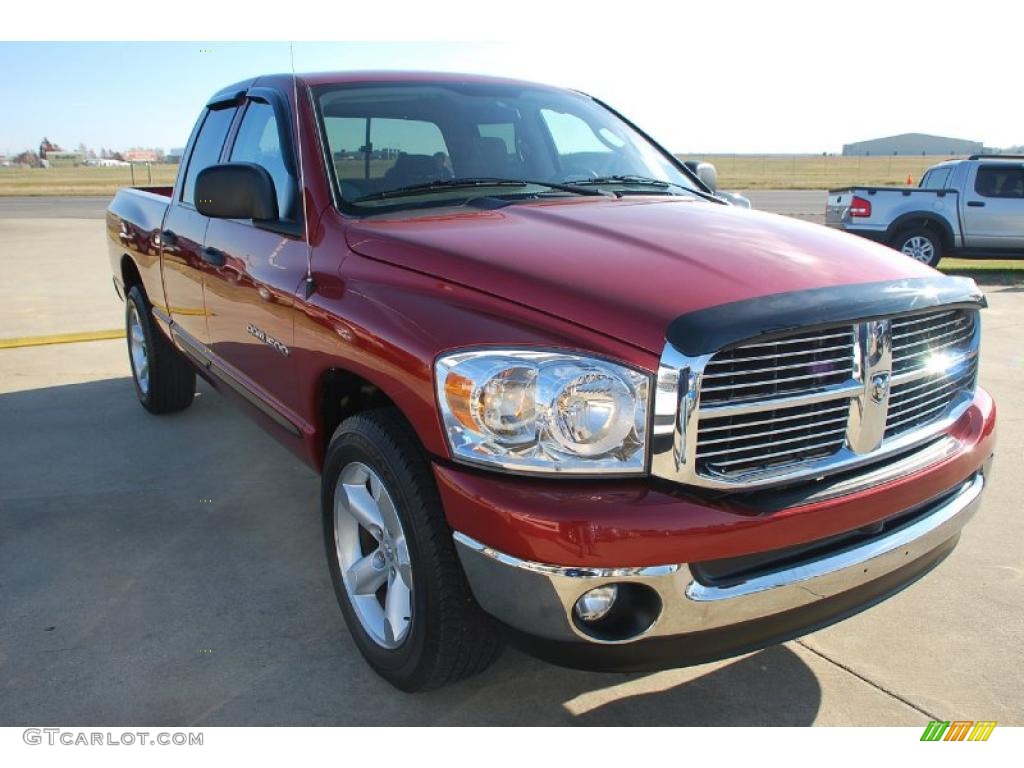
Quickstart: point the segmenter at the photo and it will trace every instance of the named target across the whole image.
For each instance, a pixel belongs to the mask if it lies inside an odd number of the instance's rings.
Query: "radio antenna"
[[[306,244],[306,273],[304,281],[304,292],[306,300],[313,294],[314,286],[311,263],[312,252],[309,229],[302,149],[302,144],[299,114],[298,87],[294,61],[294,43],[289,41],[290,58],[293,82],[293,98],[295,121],[295,141],[297,148],[298,178],[302,203],[303,225],[303,233]]]

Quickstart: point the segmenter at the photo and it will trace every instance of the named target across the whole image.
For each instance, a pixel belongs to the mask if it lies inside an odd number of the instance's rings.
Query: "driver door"
[[[249,98],[229,154],[228,161],[255,163],[265,168],[273,179],[278,200],[279,220],[255,225],[252,221],[212,219],[207,230],[204,251],[212,263],[204,276],[211,350],[216,364],[246,389],[275,406],[296,412],[300,407],[298,391],[294,385],[293,332],[293,299],[307,272],[307,246],[302,236],[301,211],[293,159],[289,161],[285,149],[291,146],[282,104],[276,107],[269,98]]]

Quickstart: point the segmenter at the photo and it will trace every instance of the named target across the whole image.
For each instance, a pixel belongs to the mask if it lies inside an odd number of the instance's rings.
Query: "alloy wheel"
[[[381,647],[392,649],[401,645],[408,635],[412,623],[413,585],[410,559],[404,531],[392,498],[380,477],[372,468],[360,462],[352,462],[341,470],[334,495],[334,536],[342,583],[350,603],[363,629]]]
[[[145,336],[137,308],[133,302],[130,307],[128,327],[129,347],[133,373],[136,383],[144,396],[149,393],[149,356]]]
[[[930,264],[934,258],[935,252],[935,247],[931,240],[923,236],[917,235],[907,239],[901,249],[903,253],[917,260],[926,264]]]

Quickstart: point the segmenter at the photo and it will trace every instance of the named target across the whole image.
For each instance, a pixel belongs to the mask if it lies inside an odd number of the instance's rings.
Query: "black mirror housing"
[[[225,163],[206,167],[197,175],[194,197],[196,208],[203,215],[214,218],[237,219],[251,219],[255,221],[272,221],[278,219],[277,199],[273,179],[263,167],[250,163]]]

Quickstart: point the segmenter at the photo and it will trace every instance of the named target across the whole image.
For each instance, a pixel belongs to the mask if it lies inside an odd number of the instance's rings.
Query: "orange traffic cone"
[[[909,173],[906,180],[906,185],[908,186],[912,186],[913,184],[912,176]]]

